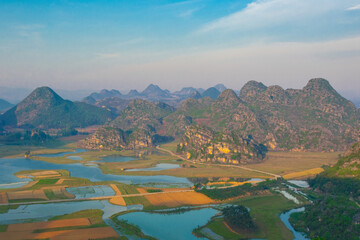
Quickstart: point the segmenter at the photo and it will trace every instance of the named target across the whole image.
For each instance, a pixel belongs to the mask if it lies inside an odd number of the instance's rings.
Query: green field
[[[280,239],[289,240],[293,239],[293,235],[289,229],[283,224],[279,216],[283,212],[299,206],[281,196],[273,194],[275,195],[246,197],[230,202],[230,203],[244,206],[250,208],[250,213],[258,229],[257,231],[253,232],[238,231],[238,236],[232,232],[225,226],[222,218],[214,220],[205,226],[211,229],[214,233],[223,236],[227,239],[257,238],[262,239]]]

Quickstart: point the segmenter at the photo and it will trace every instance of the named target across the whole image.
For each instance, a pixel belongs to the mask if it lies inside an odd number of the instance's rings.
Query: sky
[[[206,88],[221,82],[230,88],[239,89],[249,80],[260,81],[267,85],[279,85],[285,88],[302,88],[311,78],[320,77],[326,78],[338,91],[355,96],[360,94],[360,0],[181,0],[120,0],[66,1],[34,0],[30,1],[0,0],[0,87],[11,87],[34,88],[40,86],[48,86],[58,89],[89,89],[93,90],[108,89],[117,89],[123,91],[134,89],[142,90],[151,83],[172,91],[189,86]]]

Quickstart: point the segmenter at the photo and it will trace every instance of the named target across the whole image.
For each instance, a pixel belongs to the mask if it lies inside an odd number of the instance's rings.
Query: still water
[[[32,221],[35,222],[41,221],[45,221],[55,216],[63,215],[68,214],[79,211],[89,209],[99,209],[104,211],[103,219],[106,220],[115,213],[130,210],[142,210],[142,205],[137,205],[129,206],[125,207],[111,204],[106,200],[99,201],[91,201],[75,202],[53,203],[42,204],[24,205],[19,206],[17,209],[11,209],[6,213],[0,214],[0,225],[5,224],[19,223]]]
[[[212,208],[204,208],[200,209],[177,213],[158,213],[138,212],[134,212],[119,216],[118,219],[121,220],[127,220],[131,224],[139,226],[144,233],[160,240],[179,240],[188,239],[186,240],[195,239],[205,239],[203,238],[197,238],[191,233],[196,227],[205,225],[211,218],[219,212],[219,211]]]
[[[31,159],[19,158],[15,158],[11,159],[0,159],[0,184],[19,183],[19,182],[30,181],[29,179],[21,179],[14,176],[15,173],[24,170],[49,170],[64,169],[68,170],[73,177],[86,178],[93,182],[102,181],[117,181],[129,184],[133,183],[136,184],[156,183],[177,184],[181,184],[185,186],[192,186],[191,182],[185,178],[162,175],[150,176],[130,176],[122,175],[106,174],[102,173],[100,169],[95,166],[86,166],[79,163],[73,164],[58,164],[50,163],[42,161],[36,161]]]

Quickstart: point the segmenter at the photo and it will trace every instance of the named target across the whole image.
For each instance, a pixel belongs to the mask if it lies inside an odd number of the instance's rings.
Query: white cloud
[[[346,9],[347,10],[351,11],[352,10],[360,10],[360,4],[356,5]]]
[[[249,4],[246,8],[234,13],[211,22],[202,27],[199,31],[199,33],[205,33],[222,30],[223,31],[246,31],[259,29],[269,27],[276,27],[305,26],[312,27],[308,23],[320,24],[325,19],[330,22],[337,22],[333,18],[343,14],[344,10],[357,3],[358,3],[358,0],[315,0],[258,0]]]
[[[186,18],[192,16],[195,12],[199,10],[201,8],[192,8],[194,9],[190,9],[183,12],[179,14],[179,17]]]

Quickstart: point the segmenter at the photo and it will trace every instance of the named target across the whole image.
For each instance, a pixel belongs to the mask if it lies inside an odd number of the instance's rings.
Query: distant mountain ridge
[[[0,99],[0,113],[14,106],[14,105],[3,99]]]
[[[193,88],[194,87],[185,87],[179,91],[171,92],[170,91],[161,89],[158,85],[151,84],[141,92],[139,92],[136,90],[131,90],[126,94],[122,94],[116,90],[108,90],[104,89],[97,93],[97,92],[91,94],[87,97],[81,101],[94,105],[99,105],[98,101],[107,99],[108,98],[133,99],[141,99],[154,102],[163,102],[175,107],[178,107],[181,103],[183,101],[189,98],[193,98],[198,99],[207,96],[216,99],[219,94],[226,88],[223,84],[219,84],[206,90]]]

